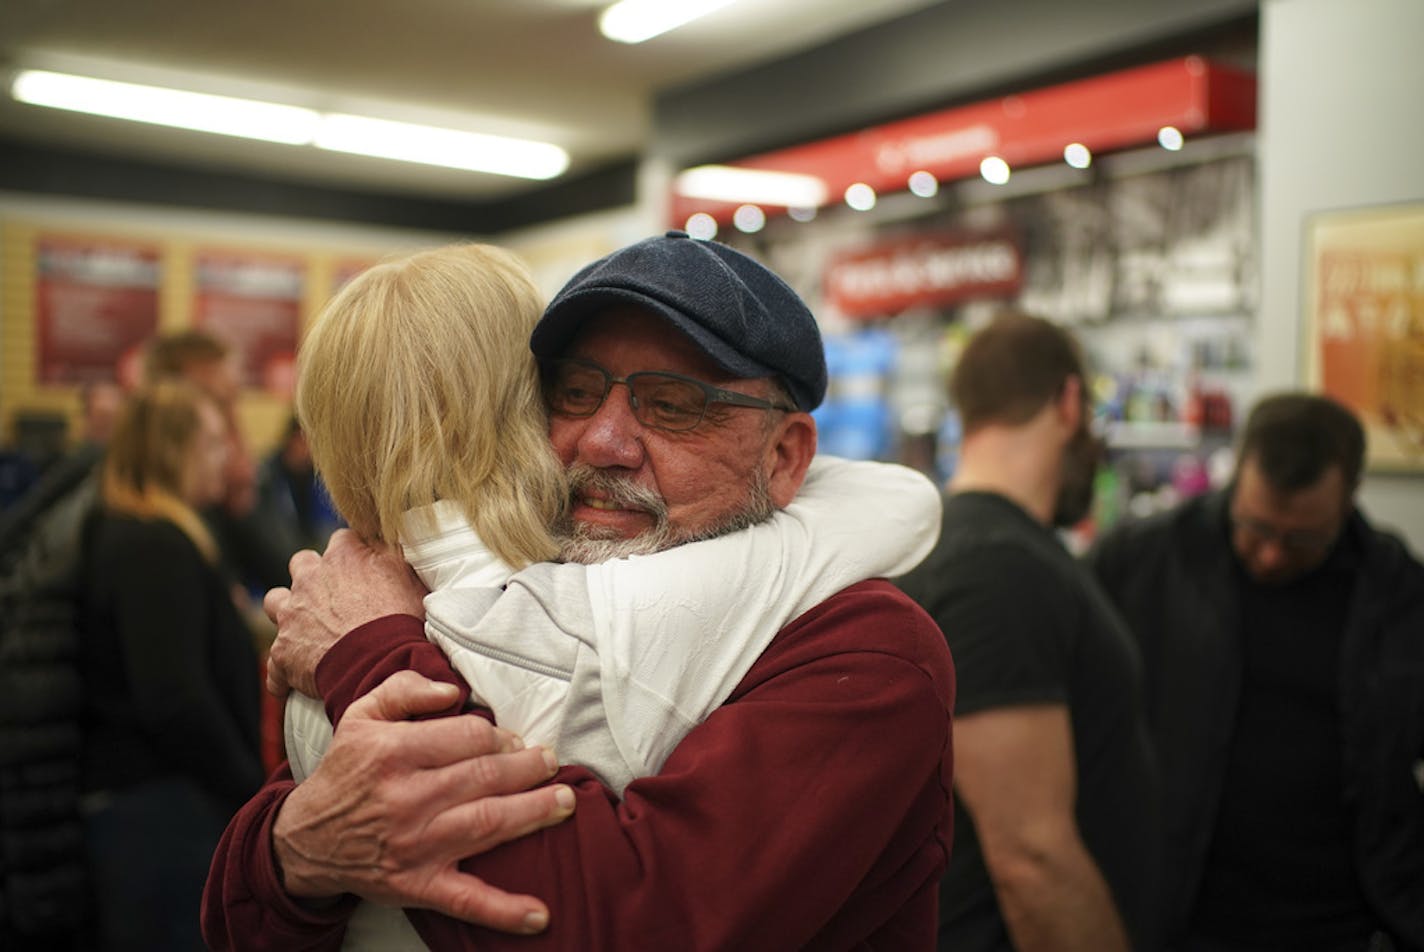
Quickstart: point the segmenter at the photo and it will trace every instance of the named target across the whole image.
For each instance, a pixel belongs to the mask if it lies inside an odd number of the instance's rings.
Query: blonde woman
[[[259,730],[260,678],[254,641],[230,598],[230,586],[216,568],[216,545],[195,510],[224,497],[229,430],[217,405],[189,384],[165,381],[134,392],[120,412],[102,470],[100,512],[87,540],[80,616],[85,697],[82,778],[86,841],[95,880],[101,949],[201,949],[197,918],[207,863],[229,816],[260,787]]]
[[[298,410],[318,468],[348,525],[366,540],[395,542],[428,589],[426,635],[442,649],[498,723],[536,744],[557,745],[563,762],[585,764],[619,792],[634,778],[654,773],[687,731],[723,702],[775,633],[790,619],[856,580],[905,572],[926,554],[937,536],[939,494],[925,477],[899,466],[820,459],[795,503],[760,526],[648,556],[590,565],[552,565],[557,548],[549,529],[568,499],[561,469],[547,440],[547,420],[528,339],[543,306],[528,272],[512,255],[488,246],[468,245],[426,252],[367,271],[344,289],[315,322],[299,354]],[[293,694],[287,708],[288,756],[299,781],[316,768],[332,730],[316,701]],[[347,929],[346,948],[415,947],[416,937],[402,916],[364,903]]]

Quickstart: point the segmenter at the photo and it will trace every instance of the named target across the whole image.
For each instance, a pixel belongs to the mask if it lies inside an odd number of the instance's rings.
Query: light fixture
[[[36,70],[23,70],[16,75],[11,88],[14,99],[29,104],[219,134],[243,137],[299,146],[311,142],[320,114],[305,108]]]
[[[1175,126],[1163,126],[1158,133],[1158,141],[1163,148],[1172,151],[1180,151],[1184,145],[1184,136]]]
[[[738,207],[734,212],[733,223],[739,231],[749,234],[759,232],[766,226],[766,215],[759,206],[752,204],[745,204]]]
[[[816,176],[725,166],[710,165],[691,168],[679,173],[674,182],[674,190],[687,198],[787,207],[792,206],[813,207],[825,204],[829,195],[825,182]]]
[[[639,43],[677,28],[730,4],[734,0],[622,0],[604,10],[599,19],[599,27],[604,36],[615,41],[631,44]]]
[[[563,149],[550,144],[343,114],[331,114],[323,117],[314,140],[316,147],[329,150],[539,180],[555,178],[568,168],[569,158]]]
[[[868,211],[874,208],[877,200],[877,196],[874,190],[870,185],[863,183],[854,183],[847,188],[844,195],[845,202],[851,208],[858,211]]]
[[[1091,151],[1084,144],[1075,142],[1066,146],[1063,153],[1065,162],[1070,166],[1077,169],[1086,169],[1091,165],[1092,159]]]
[[[718,226],[715,218],[707,213],[700,212],[692,215],[687,219],[684,230],[694,239],[711,240],[717,235]]]
[[[567,169],[570,160],[565,150],[551,144],[344,114],[324,114],[308,108],[36,70],[19,71],[10,89],[15,99],[30,104],[211,133],[243,137],[289,145],[315,145],[319,148],[479,172],[534,179],[552,179]]]
[[[1010,165],[1000,156],[988,156],[981,161],[980,168],[981,176],[988,182],[995,185],[1002,185],[1007,183],[1011,174]]]
[[[907,185],[910,191],[917,196],[925,198],[933,197],[937,194],[939,185],[938,179],[928,171],[921,170],[913,173],[909,176]]]

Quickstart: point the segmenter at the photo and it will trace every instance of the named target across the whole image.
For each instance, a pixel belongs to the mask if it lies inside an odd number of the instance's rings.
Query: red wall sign
[[[825,275],[825,299],[850,318],[890,315],[915,306],[943,305],[975,298],[1008,296],[1017,293],[1022,284],[1022,255],[1016,239],[1006,232],[971,235],[928,234],[902,239],[838,256],[831,261]]]
[[[881,195],[906,190],[908,175],[923,169],[943,182],[975,175],[983,158],[998,155],[1012,168],[1062,161],[1066,145],[1079,142],[1096,154],[1155,142],[1159,129],[1170,124],[1186,135],[1255,128],[1256,84],[1254,74],[1208,62],[1199,57],[1188,57],[909,118],[836,137],[726,163],[732,167],[797,173],[817,177],[826,185],[830,203],[839,202],[848,186],[864,182]],[[682,196],[674,191],[670,210],[673,227],[680,227],[692,213],[705,212],[723,224],[729,223],[738,204]],[[785,211],[765,206],[768,213]]]
[[[216,251],[199,253],[196,260],[195,323],[228,341],[240,355],[244,386],[263,389],[279,397],[290,397],[294,387],[295,362],[306,268],[301,260]]]
[[[37,243],[36,308],[36,380],[42,385],[117,381],[124,366],[133,364],[147,339],[153,335],[158,323],[160,271],[160,255],[158,247],[121,242],[44,237]]]

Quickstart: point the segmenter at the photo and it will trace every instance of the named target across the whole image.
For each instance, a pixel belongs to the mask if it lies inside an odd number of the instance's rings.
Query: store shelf
[[[1192,449],[1200,445],[1202,437],[1201,426],[1180,422],[1142,422],[1112,421],[1107,425],[1106,436],[1109,447],[1113,449]]]

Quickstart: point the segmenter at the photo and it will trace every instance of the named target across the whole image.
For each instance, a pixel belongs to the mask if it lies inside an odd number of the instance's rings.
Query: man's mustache
[[[660,522],[667,520],[668,508],[665,499],[654,490],[636,483],[631,477],[618,474],[583,463],[574,463],[567,471],[571,497],[594,494],[620,507],[644,511]]]

